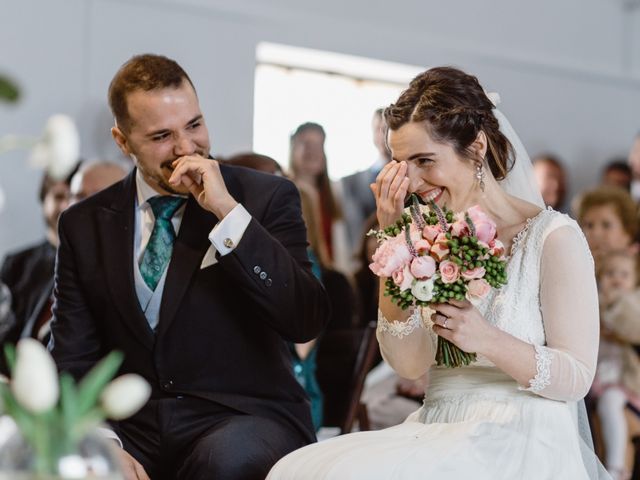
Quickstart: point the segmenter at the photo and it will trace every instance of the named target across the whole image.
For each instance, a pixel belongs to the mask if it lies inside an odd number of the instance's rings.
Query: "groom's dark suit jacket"
[[[185,394],[211,400],[243,412],[272,418],[296,428],[310,441],[315,439],[306,395],[292,374],[286,341],[304,342],[318,336],[328,319],[328,304],[324,290],[312,274],[306,251],[306,230],[301,216],[298,192],[289,180],[241,168],[221,165],[221,170],[229,192],[251,214],[252,219],[237,247],[229,254],[217,257],[220,263],[201,269],[201,263],[210,243],[207,235],[219,220],[189,197],[166,277],[157,332],[151,330],[139,305],[134,286],[133,247],[135,195],[135,170],[122,181],[65,211],[59,222],[60,244],[56,263],[54,317],[50,347],[60,369],[80,377],[110,350],[119,350],[126,354],[121,373],[136,372],[149,380],[155,398]]]

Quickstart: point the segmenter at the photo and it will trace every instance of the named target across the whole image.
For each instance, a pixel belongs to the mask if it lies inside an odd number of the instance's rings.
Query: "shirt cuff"
[[[231,252],[240,242],[244,233],[250,222],[252,217],[241,204],[238,204],[213,228],[209,235],[209,239],[221,256],[223,256]]]
[[[98,427],[97,429],[99,433],[102,437],[107,439],[111,439],[117,442],[122,449],[123,447],[123,443],[115,432],[109,428],[103,427]]]

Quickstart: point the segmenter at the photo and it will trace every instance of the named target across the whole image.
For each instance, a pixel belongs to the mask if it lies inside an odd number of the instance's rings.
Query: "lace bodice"
[[[525,227],[514,240],[507,266],[507,284],[498,290],[494,290],[481,302],[475,305],[487,321],[515,337],[534,346],[537,375],[531,379],[527,389],[551,398],[566,399],[583,396],[590,386],[595,368],[598,338],[597,296],[593,271],[593,261],[581,231],[576,222],[565,215],[549,209],[528,220]],[[383,354],[393,366],[394,362],[401,365],[411,348],[405,344],[404,353],[396,351],[398,343],[421,342],[420,348],[430,350],[431,355],[426,361],[432,364],[437,338],[431,327],[430,310],[424,308],[422,312],[416,312],[408,322],[391,322],[381,317],[379,321],[378,336]],[[478,355],[478,361],[465,368],[493,366],[488,359]]]

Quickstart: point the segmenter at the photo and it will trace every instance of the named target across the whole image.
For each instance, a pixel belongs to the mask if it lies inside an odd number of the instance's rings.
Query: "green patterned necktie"
[[[176,211],[183,205],[186,199],[178,197],[165,195],[166,196],[155,196],[147,199],[153,211],[155,218],[155,223],[140,265],[140,272],[145,282],[152,291],[154,292],[171,258],[173,246],[176,235],[171,220]]]

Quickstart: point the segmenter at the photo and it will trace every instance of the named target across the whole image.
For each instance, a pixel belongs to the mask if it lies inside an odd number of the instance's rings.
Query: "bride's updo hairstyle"
[[[477,161],[483,160],[474,157],[468,147],[475,141],[480,130],[484,131],[488,145],[486,156],[486,162],[496,180],[502,180],[512,168],[515,156],[513,146],[500,130],[498,121],[493,113],[494,105],[485,93],[477,78],[453,67],[436,67],[423,72],[413,79],[407,89],[401,94],[396,103],[385,109],[384,116],[388,129],[395,130],[410,122],[422,122],[430,136],[437,142],[450,144],[461,157]]]

